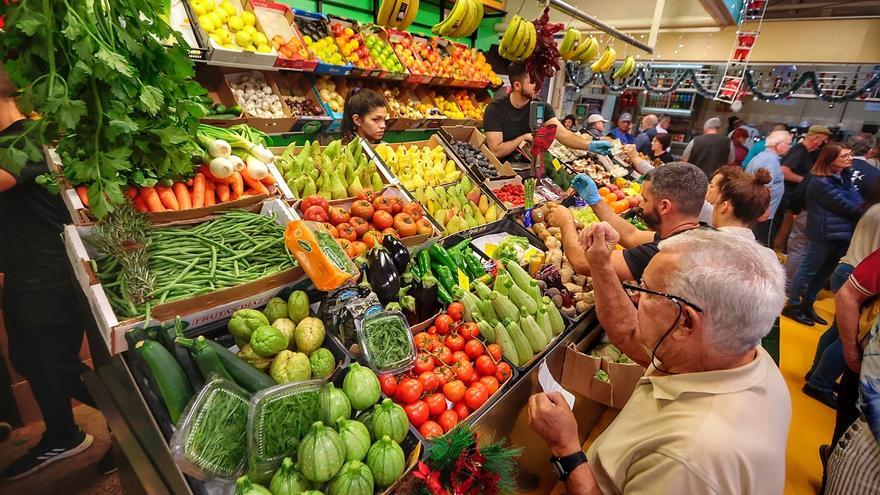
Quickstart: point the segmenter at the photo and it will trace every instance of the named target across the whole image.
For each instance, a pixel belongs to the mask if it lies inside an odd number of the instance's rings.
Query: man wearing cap
[[[617,120],[617,126],[610,131],[607,136],[620,141],[622,145],[633,144],[635,143],[635,137],[630,134],[630,132],[632,125],[632,115],[629,113],[622,113]]]
[[[705,121],[703,134],[695,138],[688,144],[683,153],[681,160],[698,166],[710,179],[719,167],[735,160],[735,153],[734,146],[730,138],[720,133],[721,122],[719,118],[713,117]]]
[[[605,125],[608,121],[600,114],[594,113],[587,118],[583,131],[590,135],[594,139],[598,139],[602,138],[605,130]]]

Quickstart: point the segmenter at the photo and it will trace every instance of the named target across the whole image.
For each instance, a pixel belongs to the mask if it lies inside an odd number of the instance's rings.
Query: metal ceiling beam
[[[615,28],[604,23],[593,16],[586,13],[568,3],[563,0],[548,0],[549,6],[559,11],[571,16],[596,28],[622,41],[638,48],[650,54],[653,53],[653,48],[620,31]]]

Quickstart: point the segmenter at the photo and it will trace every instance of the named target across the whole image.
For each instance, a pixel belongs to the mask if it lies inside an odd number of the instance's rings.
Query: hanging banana
[[[484,12],[483,6],[481,0],[457,0],[447,17],[439,23],[434,25],[431,29],[432,33],[452,38],[457,38],[469,36],[477,29],[482,20]]]
[[[612,76],[613,79],[625,79],[632,75],[635,71],[636,67],[636,63],[634,57],[628,55],[621,66]]]

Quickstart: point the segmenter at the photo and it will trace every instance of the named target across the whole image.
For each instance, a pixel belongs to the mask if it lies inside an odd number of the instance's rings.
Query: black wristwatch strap
[[[563,457],[551,457],[550,461],[554,468],[560,480],[565,481],[574,470],[579,466],[587,462],[586,454],[582,451],[577,452]]]

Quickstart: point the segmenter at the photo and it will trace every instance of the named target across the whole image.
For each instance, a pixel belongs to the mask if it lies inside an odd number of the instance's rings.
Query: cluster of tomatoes
[[[486,345],[479,337],[479,328],[476,323],[462,321],[463,304],[454,302],[449,305],[446,313],[439,315],[428,329],[413,336],[419,351],[414,368],[398,376],[387,374],[379,377],[383,393],[404,407],[411,424],[426,438],[434,438],[445,434],[486,402],[512,375],[512,367],[502,359],[502,348],[496,344]]]
[[[512,204],[516,206],[523,206],[525,203],[525,190],[523,184],[509,183],[499,188],[493,189],[493,192],[501,201]]]
[[[383,235],[391,235],[401,238],[422,234],[433,234],[433,226],[424,216],[421,206],[416,202],[406,203],[400,198],[378,194],[370,189],[363,189],[349,208],[331,206],[323,196],[311,195],[304,198],[299,206],[305,220],[324,223],[328,231],[332,235],[351,258],[355,258],[370,248],[380,243]]]

